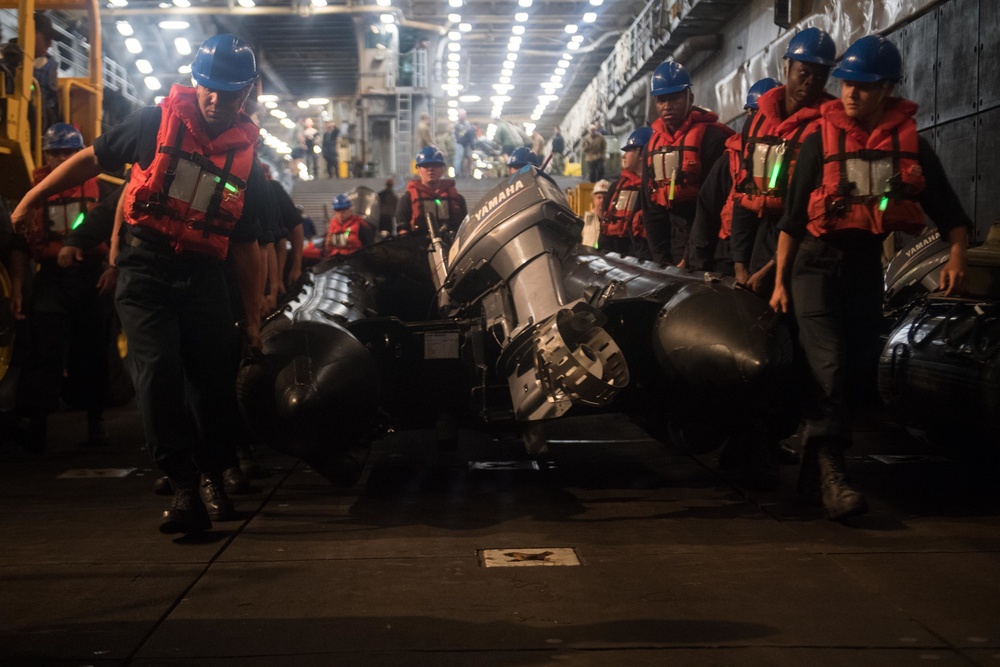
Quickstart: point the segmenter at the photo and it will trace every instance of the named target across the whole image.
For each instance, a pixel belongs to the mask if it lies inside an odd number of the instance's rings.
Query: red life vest
[[[227,256],[230,234],[243,212],[247,184],[254,158],[254,147],[260,130],[243,114],[233,126],[214,138],[208,136],[198,105],[195,89],[174,84],[169,95],[162,103],[162,117],[157,137],[157,153],[147,169],[134,165],[125,193],[126,222],[130,225],[145,227],[166,238],[176,253],[192,253],[222,260]]]
[[[459,195],[455,187],[455,181],[450,179],[441,179],[435,188],[425,185],[418,179],[407,182],[407,190],[410,195],[411,215],[408,231],[426,233],[427,229],[425,213],[430,213],[440,227],[446,227],[454,231],[461,222],[461,213],[459,205]]]
[[[329,222],[325,245],[325,250],[328,256],[351,254],[363,247],[361,236],[362,226],[368,227],[367,221],[362,217],[356,214],[342,221],[338,216],[334,216]]]
[[[848,229],[863,229],[877,235],[895,231],[917,234],[924,228],[924,213],[916,199],[926,184],[919,161],[918,137],[913,117],[918,107],[911,101],[893,97],[879,125],[870,134],[848,117],[840,100],[834,100],[822,105],[823,121],[821,126],[824,160],[822,186],[812,192],[808,207],[808,231],[817,237],[832,231]]]
[[[26,230],[26,238],[30,246],[32,255],[36,260],[51,259],[56,257],[63,244],[63,239],[77,226],[82,222],[86,214],[100,199],[100,190],[97,177],[51,196],[46,200],[44,210],[38,209],[34,223]],[[40,183],[52,170],[48,167],[41,167],[33,172],[34,185]]]
[[[639,230],[645,235],[644,228],[641,222],[641,177],[630,170],[623,170],[619,179],[610,193],[609,203],[601,225],[601,233],[606,237],[628,238],[635,233],[637,220]]]
[[[833,99],[828,95],[814,105],[798,109],[786,119],[781,119],[786,87],[780,86],[767,92],[758,99],[759,109],[746,126],[741,169],[737,182],[736,203],[761,215],[782,213],[784,209],[784,199],[802,143],[807,137],[819,129],[822,103]]]
[[[720,227],[718,238],[727,239],[731,236],[733,212],[737,181],[741,168],[743,148],[743,136],[738,133],[726,139],[726,149],[725,153],[728,158],[732,185],[725,202],[720,212]]]
[[[694,105],[683,123],[675,132],[671,133],[663,119],[659,118],[650,125],[654,131],[646,148],[645,168],[649,178],[650,196],[652,201],[660,206],[668,208],[674,203],[694,200],[697,196],[703,175],[701,149],[706,129],[713,126],[721,128],[731,135],[732,129],[718,123],[718,114]]]

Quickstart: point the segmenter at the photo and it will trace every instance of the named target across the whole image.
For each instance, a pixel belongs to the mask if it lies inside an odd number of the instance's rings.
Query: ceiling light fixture
[[[593,12],[588,12],[583,15],[583,21],[586,23],[591,23],[596,22],[597,14]]]
[[[116,27],[118,31],[121,35],[125,37],[129,37],[133,35],[134,31],[131,25],[126,21],[116,21]]]
[[[143,79],[145,83],[150,90],[158,90],[162,87],[159,81],[155,76],[147,76]]]
[[[138,59],[135,63],[137,68],[141,74],[151,74],[153,70],[151,63],[147,60],[143,59]]]
[[[175,20],[165,20],[158,23],[160,29],[169,30],[185,30],[191,26],[187,21]]]
[[[514,17],[516,22],[526,22],[530,16],[528,14],[523,12],[518,12],[520,13],[516,13]]]
[[[192,51],[191,45],[187,39],[183,37],[177,37],[174,41],[175,47],[179,54],[184,55],[190,55]]]
[[[575,34],[578,30],[578,26],[575,24],[567,24],[564,29],[567,34]]]
[[[512,31],[514,35],[523,35],[525,31],[525,27],[521,25],[516,25],[512,27]]]
[[[461,32],[468,32],[472,30],[472,25],[469,23],[459,23],[458,27]]]
[[[133,37],[125,39],[125,44],[126,48],[129,52],[133,54],[137,54],[142,52],[142,46],[138,39]]]
[[[256,5],[255,4],[254,0],[238,0],[238,4],[243,7],[248,8],[254,7]]]

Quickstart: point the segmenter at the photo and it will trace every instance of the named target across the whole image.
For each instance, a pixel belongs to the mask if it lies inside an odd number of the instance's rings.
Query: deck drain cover
[[[136,470],[136,468],[110,468],[106,469],[76,469],[68,470],[57,476],[58,479],[103,478],[121,478],[127,476]]]
[[[517,567],[540,566],[577,566],[581,564],[578,557],[573,548],[512,548],[510,549],[483,549],[479,551],[480,562],[485,567]]]

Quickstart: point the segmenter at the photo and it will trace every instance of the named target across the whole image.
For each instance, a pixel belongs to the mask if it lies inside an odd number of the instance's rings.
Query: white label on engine
[[[457,332],[425,332],[424,337],[425,344],[424,355],[424,359],[457,359],[459,356],[459,336]]]

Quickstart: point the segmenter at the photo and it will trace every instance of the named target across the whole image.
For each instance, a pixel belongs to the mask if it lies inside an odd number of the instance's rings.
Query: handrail
[[[37,167],[42,165],[42,123],[43,116],[42,109],[41,89],[38,80],[32,77],[32,84],[30,100],[34,102],[35,122],[33,135],[30,137],[32,157],[35,165]]]

